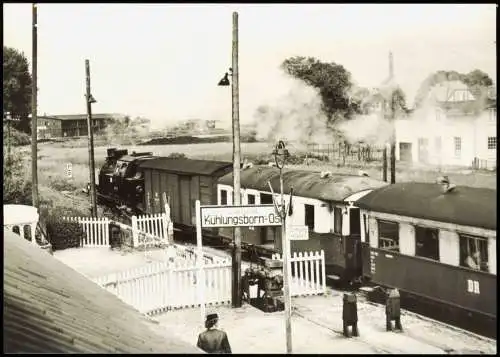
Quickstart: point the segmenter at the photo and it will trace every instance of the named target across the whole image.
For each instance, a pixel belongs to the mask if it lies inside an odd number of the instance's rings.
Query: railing
[[[290,260],[292,271],[292,280],[290,283],[291,296],[298,296],[322,294],[326,293],[325,264],[324,250],[319,251],[321,252],[298,252],[300,253],[294,252]],[[278,254],[273,254],[271,259],[282,260],[282,255]]]
[[[231,299],[231,262],[226,260],[215,263],[204,265],[203,270],[204,289],[203,298],[200,298],[198,282],[198,271],[194,258],[172,262],[157,262],[141,267],[93,279],[93,281],[100,285],[108,291],[113,293],[126,303],[134,307],[142,313],[152,315],[173,309],[199,306],[202,300],[205,304],[222,304],[229,303]]]
[[[136,216],[132,216],[132,229],[133,235],[134,247],[137,247],[152,244],[151,239],[148,239],[148,236],[142,235],[139,233],[146,233],[156,238],[158,241],[168,243],[168,216],[164,213],[160,213],[158,214],[149,214]]]
[[[307,150],[308,154],[326,159],[329,161],[356,161],[360,162],[381,161],[383,157],[384,145],[352,144],[339,143],[335,144],[329,144],[311,143],[307,145]]]
[[[96,247],[109,246],[109,226],[110,220],[106,217],[96,218],[98,217],[63,217],[65,221],[73,222],[77,222],[81,224],[86,235],[82,242],[82,247]]]

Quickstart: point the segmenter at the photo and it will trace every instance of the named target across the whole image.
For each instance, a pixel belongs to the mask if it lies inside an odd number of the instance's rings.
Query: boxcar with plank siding
[[[200,199],[201,205],[212,205],[217,203],[217,179],[232,170],[232,163],[218,161],[200,160],[159,157],[141,163],[139,167],[144,175],[144,188],[145,192],[144,199],[145,213],[164,213],[164,194],[169,202],[171,211],[171,217],[175,227],[183,229],[195,226],[195,201]]]
[[[372,192],[358,200],[356,204],[361,210],[363,257],[363,275],[377,285],[400,288],[403,301],[407,307],[421,313],[428,311],[436,318],[491,336],[496,335],[496,284],[496,191],[488,189],[459,186],[452,189],[447,185],[427,183],[398,183]]]
[[[287,219],[287,225],[309,226],[309,239],[302,241],[297,240],[291,241],[291,252],[317,251],[324,250],[327,274],[334,274],[342,280],[352,280],[361,275],[361,252],[359,248],[360,234],[359,212],[351,203],[372,189],[386,185],[386,183],[368,177],[336,174],[323,175],[319,172],[284,169],[283,174],[285,201],[288,205],[290,191],[293,186],[292,213]],[[256,167],[244,168],[241,172],[241,184],[242,204],[273,204],[272,195],[269,188],[268,181],[270,182],[275,194],[280,193],[279,170],[273,167]],[[281,227],[243,227],[242,242],[281,253]],[[219,179],[218,191],[219,205],[231,205],[233,192],[232,187],[233,174],[229,173]],[[220,228],[220,235],[232,239],[232,229]]]

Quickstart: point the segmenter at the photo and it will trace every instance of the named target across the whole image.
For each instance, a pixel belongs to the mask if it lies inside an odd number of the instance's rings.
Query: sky
[[[478,67],[496,80],[496,4],[228,4],[39,4],[38,9],[38,114],[72,114],[85,112],[85,58],[90,60],[92,94],[98,102],[93,105],[93,113],[119,113],[149,118],[155,128],[168,126],[176,121],[193,118],[231,122],[231,87],[218,87],[217,83],[232,64],[232,11],[239,13],[239,72],[240,119],[243,124],[251,122],[256,108],[288,91],[289,81],[285,80],[279,66],[285,58],[298,55],[311,56],[340,64],[350,71],[357,85],[375,87],[388,77],[388,52],[393,51],[395,77],[411,103],[420,84],[428,75],[438,70],[454,70],[466,73]],[[3,4],[3,44],[23,51],[31,64],[31,4]]]

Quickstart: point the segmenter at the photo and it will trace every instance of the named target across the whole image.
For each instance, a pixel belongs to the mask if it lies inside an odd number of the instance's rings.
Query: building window
[[[222,190],[220,191],[221,195],[221,205],[227,205],[228,203],[227,192],[226,190]]]
[[[460,157],[461,155],[461,147],[462,149],[461,143],[462,145],[461,137],[454,137],[454,147],[455,157]]]
[[[399,252],[399,224],[395,222],[385,221],[379,220],[377,221],[378,225],[379,248]]]
[[[496,150],[497,146],[497,137],[488,137],[487,141],[488,149],[491,150]]]
[[[334,210],[334,233],[338,234],[342,234],[342,209],[338,207],[335,207]]]
[[[248,194],[248,204],[250,205],[254,205],[255,203],[256,196],[252,194]]]
[[[273,204],[273,199],[271,194],[261,193],[260,196],[261,204]]]
[[[460,266],[475,270],[488,271],[488,240],[485,238],[464,234],[459,234],[460,244]]]
[[[310,231],[314,230],[314,224],[315,218],[314,213],[314,205],[311,205],[305,204],[305,225],[308,226]]]
[[[439,231],[436,229],[415,226],[415,245],[416,243],[415,255],[421,257],[435,260],[439,262]]]

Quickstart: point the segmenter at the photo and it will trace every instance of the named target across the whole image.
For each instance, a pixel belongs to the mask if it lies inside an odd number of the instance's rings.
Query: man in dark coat
[[[218,315],[214,313],[215,314],[208,314],[205,323],[206,331],[200,333],[198,338],[197,347],[208,353],[232,353],[226,332],[221,330],[217,329]]]

